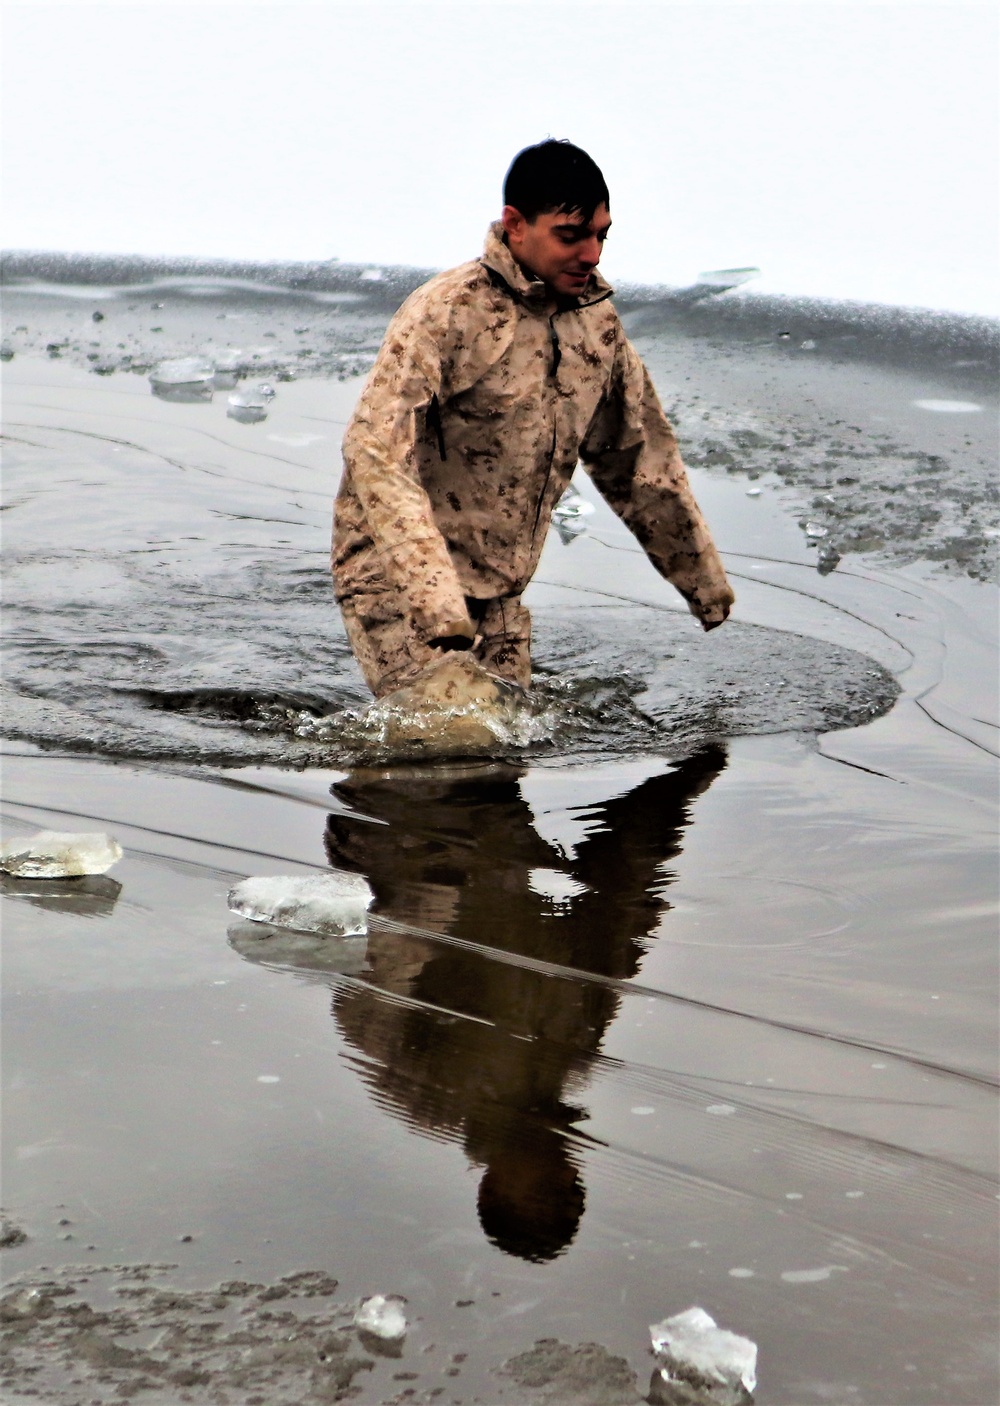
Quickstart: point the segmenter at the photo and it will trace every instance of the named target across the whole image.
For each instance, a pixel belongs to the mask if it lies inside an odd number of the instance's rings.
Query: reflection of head
[[[566,1138],[552,1129],[535,1129],[533,1140],[504,1145],[493,1152],[479,1186],[478,1203],[479,1220],[488,1239],[504,1252],[536,1263],[548,1262],[563,1252],[575,1237],[585,1207],[585,1191],[578,1169],[570,1157]]]

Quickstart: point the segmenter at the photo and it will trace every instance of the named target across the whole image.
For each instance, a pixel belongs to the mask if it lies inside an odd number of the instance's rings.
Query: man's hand
[[[689,607],[699,620],[706,632],[716,628],[725,622],[735,601],[735,595],[728,582],[724,582],[712,598],[707,599],[697,596],[689,599]]]

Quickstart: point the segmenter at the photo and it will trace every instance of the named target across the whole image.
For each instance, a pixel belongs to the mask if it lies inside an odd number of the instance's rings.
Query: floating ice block
[[[361,1330],[372,1334],[387,1341],[398,1341],[405,1336],[408,1326],[404,1309],[405,1299],[396,1295],[374,1295],[362,1301],[355,1315],[354,1324]]]
[[[123,852],[119,844],[106,833],[73,833],[42,831],[30,837],[5,842],[0,849],[0,868],[12,875],[25,878],[61,878],[103,874],[122,858]]]
[[[563,543],[567,544],[575,538],[588,530],[584,519],[595,512],[595,506],[585,499],[571,484],[564,492],[558,501],[552,515],[552,524]]]
[[[366,880],[361,875],[339,872],[303,877],[276,876],[248,878],[234,887],[228,894],[228,908],[246,918],[284,928],[336,937],[363,934],[367,931],[367,911],[374,897]]]
[[[273,389],[262,382],[261,385],[252,387],[243,386],[236,389],[228,397],[227,416],[243,423],[258,423],[267,418],[268,410],[274,394]]]
[[[704,1401],[736,1402],[753,1393],[756,1387],[757,1346],[751,1340],[719,1327],[703,1308],[693,1307],[650,1327],[653,1350],[659,1364],[663,1384],[679,1383],[702,1390]],[[669,1394],[662,1392],[659,1400],[671,1400]]]
[[[154,367],[149,377],[152,384],[165,387],[211,383],[215,370],[214,363],[203,357],[188,357],[164,361]]]

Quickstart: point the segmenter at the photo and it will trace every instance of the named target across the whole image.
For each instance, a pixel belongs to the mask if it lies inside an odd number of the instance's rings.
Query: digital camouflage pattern
[[[554,507],[581,459],[598,489],[636,537],[655,566],[685,597],[693,613],[707,625],[723,620],[734,598],[716,549],[691,491],[675,438],[644,366],[623,332],[607,283],[595,271],[583,297],[563,301],[550,316],[545,284],[528,276],[508,251],[499,222],[489,230],[484,256],[431,279],[408,298],[393,318],[343,441],[345,469],[336,506],[333,557],[335,585],[351,643],[368,683],[378,695],[398,686],[440,655],[428,642],[448,635],[477,640],[476,656],[501,676],[526,684],[530,676],[530,624],[520,598],[537,566]]]

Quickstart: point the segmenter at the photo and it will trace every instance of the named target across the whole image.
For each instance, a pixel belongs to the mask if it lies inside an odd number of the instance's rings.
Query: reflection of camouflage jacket
[[[691,492],[675,439],[649,378],[608,299],[613,291],[595,272],[586,294],[548,317],[544,284],[528,277],[510,254],[498,223],[490,229],[483,258],[437,276],[411,295],[394,317],[344,439],[345,470],[335,512],[334,569],[338,599],[395,587],[425,637],[473,632],[463,599],[519,595],[536,568],[554,506],[580,458],[611,507],[631,529],[658,570],[685,596],[694,614],[707,623],[721,620],[732,597],[720,559]]]

